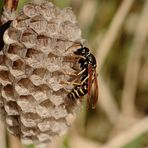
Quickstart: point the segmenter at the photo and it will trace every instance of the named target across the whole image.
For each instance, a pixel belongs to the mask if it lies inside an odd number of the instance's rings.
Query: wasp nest
[[[70,74],[79,72],[78,57],[75,57],[74,52],[78,47],[74,46],[76,42],[79,43],[82,41],[81,36],[81,32],[77,24],[75,16],[70,8],[59,9],[56,6],[49,2],[45,2],[40,4],[32,4],[30,3],[24,6],[23,9],[12,22],[10,28],[7,29],[4,34],[4,39],[5,45],[3,50],[0,54],[0,81],[1,85],[0,87],[1,95],[0,104],[1,110],[9,132],[17,136],[26,144],[35,143],[44,143],[50,141],[54,136],[64,134],[69,125],[67,118],[73,113],[74,108],[67,109],[66,96],[74,86],[61,83],[61,81],[73,81],[77,77]]]

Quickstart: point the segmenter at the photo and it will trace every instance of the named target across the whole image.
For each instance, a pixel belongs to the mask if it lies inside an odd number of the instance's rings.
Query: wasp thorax
[[[0,103],[1,112],[5,113],[4,116],[9,132],[21,138],[25,144],[34,143],[36,144],[50,141],[55,136],[64,134],[69,125],[67,119],[69,115],[73,114],[74,108],[67,109],[67,104],[66,100],[67,94],[75,87],[71,84],[65,84],[60,81],[72,81],[77,77],[69,74],[79,72],[78,59],[74,53],[76,51],[75,42],[81,42],[81,31],[77,25],[76,19],[71,9],[70,8],[58,9],[56,6],[49,2],[44,2],[40,4],[33,4],[31,3],[24,6],[23,9],[12,22],[9,28],[5,31],[4,36],[5,45],[3,50],[0,54],[0,84],[1,82],[0,91],[1,96]]]

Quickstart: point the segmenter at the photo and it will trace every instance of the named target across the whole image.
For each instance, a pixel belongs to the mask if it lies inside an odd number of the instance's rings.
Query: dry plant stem
[[[5,7],[7,11],[13,11],[17,9],[17,7],[19,0],[5,0],[4,3],[4,7]]]
[[[6,148],[6,137],[5,139],[6,133],[4,125],[4,122],[3,124],[0,120],[0,147],[5,148]]]
[[[41,143],[43,144],[35,145],[34,144],[34,148],[48,148],[48,144],[46,143]],[[51,146],[50,148],[52,148]],[[53,148],[54,148],[54,147],[53,146]]]
[[[134,104],[136,92],[137,86],[138,77],[140,65],[141,55],[142,57],[143,48],[146,42],[148,35],[148,19],[147,21],[148,15],[148,1],[145,1],[145,2],[142,14],[141,13],[141,18],[139,19],[139,23],[136,30],[134,39],[132,48],[131,49],[131,53],[129,59],[125,76],[125,82],[122,99],[122,111],[125,116],[129,115],[133,116],[135,112],[135,106]]]
[[[99,66],[100,69],[102,65],[103,66],[104,61],[107,55],[111,49],[118,35],[119,31],[120,30],[127,15],[134,1],[135,0],[124,0],[121,4],[121,5],[117,11],[116,15],[114,17],[113,21],[112,21],[110,26],[103,39],[100,43],[100,44],[97,50],[97,58]]]
[[[105,35],[103,39],[100,43],[101,43],[98,48],[97,51],[97,63],[99,64],[99,68],[100,70],[102,65],[103,67],[103,63],[108,53],[111,49],[117,37],[118,33],[131,7],[134,1],[135,0],[124,0],[118,10],[111,24],[111,25]],[[119,111],[118,110],[117,105],[116,105],[114,100],[111,98],[114,98],[109,96],[111,96],[111,93],[109,89],[107,91],[107,86],[105,86],[106,84],[102,81],[104,84],[104,88],[106,92],[105,94],[101,92],[101,90],[100,93],[101,93],[100,102],[102,102],[104,104],[109,100],[110,100],[110,104],[112,104],[109,108],[113,108],[111,109],[116,112],[113,113],[117,115]],[[113,118],[115,119],[111,118],[113,117],[111,114],[111,117],[109,111],[108,113],[108,107],[107,109],[105,105],[104,107],[104,110],[111,120],[112,121],[117,119]],[[110,95],[105,96],[107,95],[106,94],[110,94]],[[108,102],[107,104],[109,104]]]
[[[19,139],[14,136],[10,134],[9,135],[9,140],[10,148],[23,148],[22,144],[21,144]]]
[[[99,148],[99,147],[98,143],[93,142],[87,139],[77,136],[73,137],[73,138],[71,142],[71,146],[69,147],[74,148],[83,148],[81,147],[88,148]]]
[[[61,146],[63,142],[63,138],[62,137],[58,138],[60,137],[56,137],[51,141],[52,142],[48,144],[47,148],[56,148],[63,147]]]
[[[75,128],[74,126],[72,132],[71,130],[72,135],[70,135],[70,142],[69,140],[70,144],[70,148],[83,148],[81,147],[88,148],[100,148],[100,144],[92,141],[88,139],[84,138],[77,133]]]
[[[85,27],[90,25],[92,23],[96,13],[97,8],[96,10],[97,2],[98,1],[94,0],[89,1],[91,0],[85,0],[82,5],[81,10],[79,16],[79,22],[81,26],[83,26],[84,29]]]
[[[70,140],[71,148],[75,148],[75,147],[79,148],[79,147],[81,148],[82,146],[82,145],[87,148],[117,148],[121,148],[125,145],[129,143],[129,142],[133,140],[137,137],[148,131],[148,118],[143,118],[145,119],[140,120],[132,126],[130,127],[126,130],[119,134],[108,142],[108,143],[102,146],[98,144],[94,143],[96,142],[91,142],[87,140],[86,140],[79,136],[74,132],[72,133],[75,133],[71,136]]]
[[[99,89],[100,93],[99,94],[99,98],[101,98],[99,102],[99,104],[105,112],[107,115],[109,119],[112,123],[115,123],[117,120],[119,113],[119,109],[118,109],[115,101],[110,91],[110,90],[106,84],[103,79],[101,79],[100,75],[99,77]]]
[[[15,11],[17,8],[17,7],[19,0],[4,0],[4,2],[3,11],[1,16],[1,20],[0,20],[2,24],[6,23],[7,21],[12,20],[15,18]]]
[[[88,148],[100,148],[101,144],[98,142],[93,141],[89,139],[79,135],[76,125],[74,124],[70,129],[69,133],[68,134],[68,139],[69,147],[72,148],[83,148],[81,147]],[[54,147],[54,148],[58,148],[60,147],[58,144],[58,147]]]
[[[121,148],[125,145],[129,143],[129,142],[133,140],[137,137],[148,131],[148,118],[145,118],[141,120],[140,121],[129,128],[125,131],[118,135],[112,139],[105,145],[100,148]]]

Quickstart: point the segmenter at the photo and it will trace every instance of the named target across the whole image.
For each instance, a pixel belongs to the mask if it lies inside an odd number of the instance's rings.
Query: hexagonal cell
[[[50,45],[51,39],[49,37],[42,35],[38,35],[37,38],[37,45],[41,47],[48,47],[46,46]]]
[[[2,90],[2,96],[8,100],[16,101],[14,100],[16,100],[14,92],[14,87],[13,86],[8,84],[8,85],[5,86]]]
[[[60,27],[60,32],[61,30],[60,34],[63,39],[63,40],[78,41],[81,39],[81,32],[80,28],[71,22],[67,21],[66,21],[62,23],[61,22],[59,29]]]
[[[13,56],[8,56],[10,55],[4,57],[5,66],[10,67],[12,67],[12,60],[10,58],[14,59],[11,57]]]
[[[30,21],[31,23],[41,21],[45,20],[41,15],[37,15],[33,17],[32,17]]]
[[[27,48],[26,57],[29,58],[34,58],[32,57],[37,58],[38,55],[42,53],[41,52],[35,49],[31,48],[29,48],[28,50]]]
[[[35,68],[32,74],[36,75],[42,78],[43,78],[45,74],[47,71],[45,68],[37,68],[36,70]]]
[[[34,21],[30,21],[32,22],[29,24],[30,29],[31,28],[36,32],[38,33],[36,34],[41,34],[46,33],[47,21],[43,20],[37,21],[32,20]]]
[[[67,95],[67,91],[65,91],[65,95],[64,92],[61,91],[65,89],[61,89],[61,90],[57,91],[57,93],[56,92],[50,92],[48,93],[48,96],[51,96],[49,98],[50,101],[54,104],[54,106],[58,106],[64,103],[65,100],[63,98],[65,98],[66,95]],[[61,95],[61,93],[63,94]],[[59,93],[58,92],[59,92]],[[64,95],[63,95],[64,94]]]
[[[23,113],[21,116],[21,121],[24,126],[30,127],[37,126],[35,125],[39,122],[40,118],[38,114],[37,113],[33,113],[29,112],[31,113]]]
[[[49,21],[50,20],[57,17],[60,13],[60,9],[56,7],[53,7],[55,6],[51,3],[45,3],[47,2],[43,3],[42,4],[39,9],[38,9],[40,14],[47,20]]]
[[[73,49],[72,47],[73,43],[73,42],[68,41],[59,39],[54,40],[56,39],[52,39],[51,43],[50,44],[50,48],[52,49],[52,53],[58,56],[64,56],[69,54],[72,53]]]
[[[25,74],[29,76],[32,74],[33,70],[33,68],[31,66],[27,65],[25,65]]]
[[[24,31],[20,39],[20,40],[27,48],[31,48],[36,45],[37,33],[36,35],[35,31],[32,30],[34,29],[29,28],[28,29]]]
[[[49,109],[50,111],[51,116],[57,120],[60,119],[64,118],[68,115],[67,111],[64,106],[56,106],[58,107],[54,107]]]
[[[63,136],[61,135],[65,134],[68,129],[68,124],[67,126],[66,121],[61,119],[61,120],[53,124],[52,128],[52,132],[57,133],[59,134],[57,135]]]
[[[41,104],[39,103],[43,102],[48,99],[48,96],[46,92],[42,91],[36,91],[38,90],[34,91],[33,96],[38,104]]]
[[[13,25],[13,27],[18,28],[16,29],[21,30],[27,27],[30,21],[29,17],[27,16],[22,12],[20,12],[17,17],[15,21],[14,19],[12,23]]]
[[[39,140],[40,141],[44,143],[46,143],[46,140],[48,143],[50,139],[51,141],[52,137],[53,136],[49,135],[49,133],[41,133],[37,135],[37,136]],[[47,146],[42,146],[45,147]]]
[[[41,106],[48,108],[51,106],[52,106],[53,103],[48,99],[40,103]]]
[[[21,10],[21,13],[20,11],[18,15],[17,13],[17,18],[16,19],[17,21],[21,21],[27,19],[29,19],[28,15],[27,17]]]
[[[43,132],[51,131],[51,133],[56,133],[54,134],[58,133],[60,135],[64,134],[68,127],[66,124],[66,121],[62,120],[55,121],[51,119],[47,120],[45,120],[41,122],[38,124],[38,128]]]
[[[24,4],[23,10],[24,14],[29,17],[33,17],[37,15],[39,15],[39,10],[38,12],[37,8],[35,4],[26,4],[25,6]]]
[[[46,93],[46,92],[50,91],[50,87],[48,85],[44,84],[37,86],[35,86],[34,91],[35,92],[42,92]]]
[[[1,120],[5,120],[6,116],[6,113],[3,105],[3,107],[0,106],[0,118]]]
[[[55,91],[53,91],[53,95],[57,96],[61,96],[61,94],[66,93],[67,95],[67,91],[63,88],[62,89]]]
[[[4,98],[0,96],[0,107],[1,109],[4,105]]]
[[[19,126],[19,124],[18,117],[20,116],[7,116],[6,119],[6,123],[10,126]]]
[[[5,42],[9,44],[10,42],[7,40],[11,40],[11,39],[15,41],[11,42],[11,43],[16,42],[20,39],[21,33],[22,32],[12,27],[10,27],[7,31],[7,33],[10,39],[9,39],[5,39]]]
[[[81,57],[72,55],[70,56],[64,56],[63,58],[63,62],[74,63],[78,62],[80,58]]]
[[[8,101],[10,102],[6,102],[5,107],[5,111],[6,109],[7,114],[11,116],[12,115],[19,115],[19,112],[17,103],[14,101]]]
[[[58,58],[58,56],[52,53],[49,53],[48,56],[48,58],[56,58],[54,57]]]
[[[49,21],[47,24],[46,30],[45,34],[50,37],[53,38],[58,38],[59,36],[58,37],[59,33],[58,35],[59,31],[59,23],[55,21]]]
[[[70,75],[63,73],[66,71],[56,71],[52,73],[52,78],[56,80],[54,81],[58,81],[61,85],[62,84],[61,81],[66,81],[70,82],[76,80],[75,76],[73,75],[70,76]],[[65,86],[67,85],[63,85],[63,87]],[[50,79],[50,78],[49,77],[49,79]]]
[[[0,82],[2,85],[6,85],[12,82],[10,80],[9,77],[9,72],[4,70],[1,70],[0,73]]]
[[[31,127],[24,125],[22,122],[21,127],[21,132],[24,134],[22,135],[26,137],[27,136],[36,136],[39,131],[38,128],[31,126],[33,127],[29,126]]]
[[[6,57],[5,55],[1,55],[0,53],[0,65],[5,65],[5,61]]]
[[[22,115],[25,117],[23,118],[35,120],[39,119],[39,118],[38,114],[34,113],[26,113]]]
[[[62,71],[55,71],[53,72],[52,73],[52,77],[59,77],[59,78],[65,75]]]
[[[36,111],[37,103],[33,97],[34,96],[28,95],[22,95],[21,94],[20,99],[17,100],[18,107],[19,105],[21,109],[24,113],[32,112],[33,113],[37,112]]]
[[[7,126],[7,128],[10,133],[15,135],[18,136],[20,135],[20,130],[19,126]]]
[[[33,91],[34,87],[33,83],[27,78],[21,78],[23,79],[19,80],[17,84],[21,87],[23,88],[27,88],[29,91]]]
[[[19,59],[15,61],[13,61],[12,65],[12,69],[15,70],[19,70],[23,71],[25,66],[24,62],[20,59]]]
[[[22,135],[26,137],[27,136],[34,136],[34,138],[37,134],[37,132],[35,128],[33,129],[34,128],[30,128],[23,126],[21,126],[21,132],[24,134]]]
[[[21,47],[16,44],[10,44],[9,49],[8,47],[7,53],[12,54],[18,55],[24,57],[26,52],[26,50],[25,50]]]
[[[37,124],[39,125],[37,125],[40,131],[43,132],[51,131],[51,125],[53,122],[56,123],[53,119],[54,118],[48,118],[50,119],[45,119],[41,121],[39,121],[41,122]]]
[[[49,56],[47,60],[46,59],[46,63],[47,67],[46,65],[48,71],[52,73],[52,72],[57,71],[58,71],[63,68],[64,64],[63,66],[63,58],[62,57],[58,57],[54,56],[52,58],[49,54],[48,56]]]

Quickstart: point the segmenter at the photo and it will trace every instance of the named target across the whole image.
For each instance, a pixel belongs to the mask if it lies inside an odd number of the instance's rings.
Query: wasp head
[[[82,47],[78,49],[73,53],[75,54],[84,56],[86,53],[89,53],[89,49],[86,47]]]

